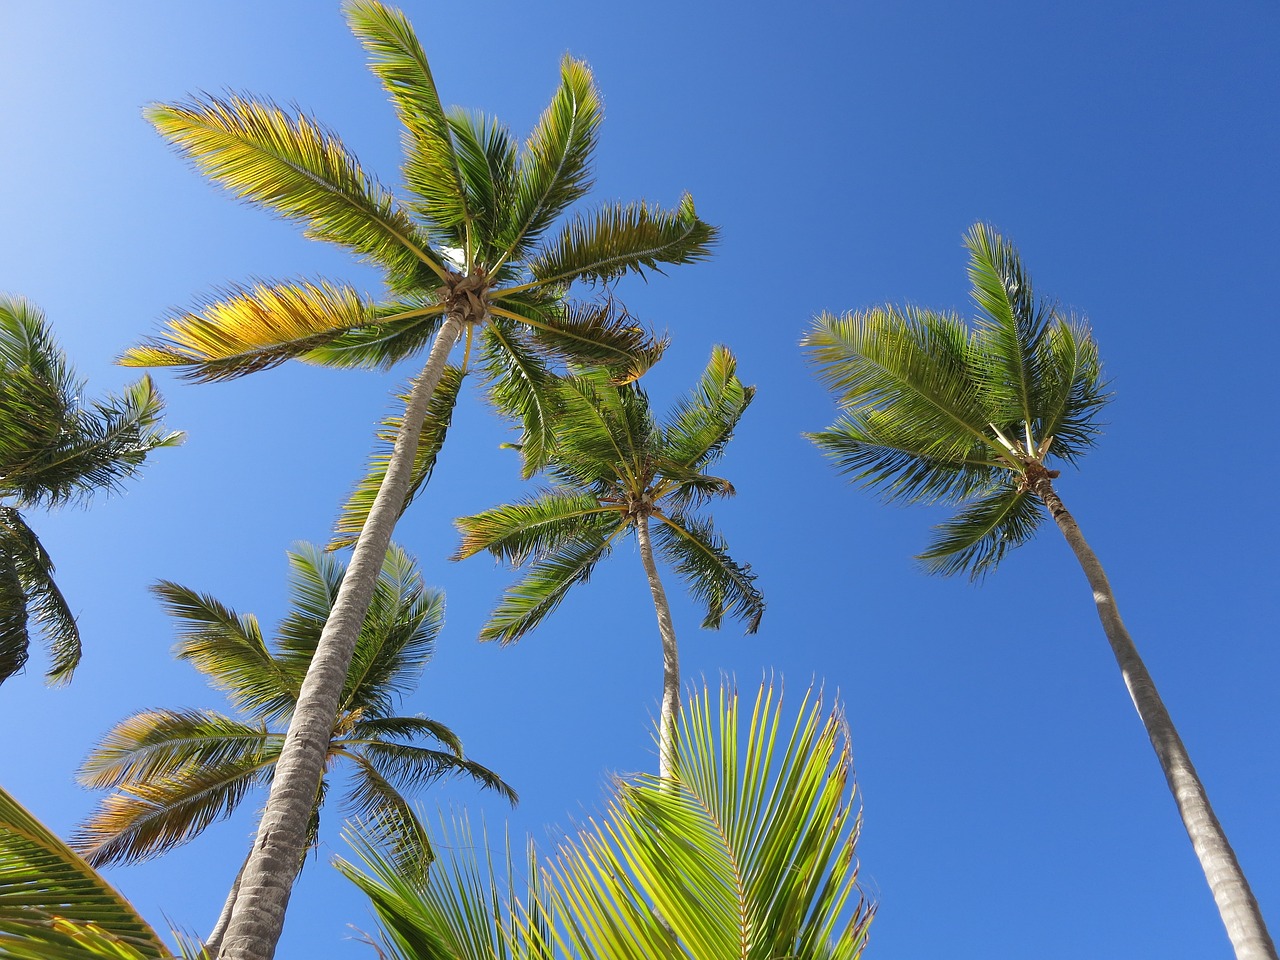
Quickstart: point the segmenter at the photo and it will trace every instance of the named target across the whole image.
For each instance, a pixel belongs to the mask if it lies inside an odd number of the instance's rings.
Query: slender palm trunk
[[[237,898],[244,872],[248,862],[248,855],[238,871],[220,914],[213,929],[203,944],[205,955],[211,958],[217,957]]]
[[[657,570],[651,544],[647,517],[639,517],[636,526],[636,534],[642,560],[653,599],[662,643],[664,671],[663,676],[663,690],[659,722],[659,775],[661,779],[669,779],[674,771],[676,720],[680,684],[678,647],[668,600]]]
[[[409,489],[413,463],[425,414],[450,352],[463,329],[460,320],[450,314],[440,328],[423,369],[414,383],[383,481],[362,530],[304,680],[273,777],[271,789],[250,857],[246,863],[220,955],[228,960],[271,960],[279,939],[294,878],[306,847],[307,830],[312,814],[342,690],[354,648],[390,544],[391,537]]]
[[[1032,479],[1032,490],[1045,504],[1075,554],[1092,589],[1099,616],[1137,711],[1145,726],[1219,910],[1238,960],[1277,960],[1276,948],[1263,920],[1260,909],[1167,710],[1119,614],[1110,585],[1101,564],[1053,488],[1047,472],[1040,471]]]

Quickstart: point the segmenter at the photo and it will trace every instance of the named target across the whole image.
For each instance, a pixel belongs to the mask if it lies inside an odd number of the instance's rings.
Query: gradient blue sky
[[[1040,291],[1091,318],[1116,394],[1099,448],[1058,486],[1110,571],[1120,602],[1274,929],[1280,926],[1280,666],[1275,513],[1276,306],[1280,61],[1275,55],[1280,9],[1273,1],[1033,4],[1002,0],[768,4],[408,3],[444,100],[496,114],[523,135],[552,93],[565,51],[590,61],[606,102],[595,197],[675,203],[686,189],[724,236],[714,261],[620,288],[631,309],[674,337],[667,357],[646,383],[659,408],[687,389],[716,341],[730,344],[759,394],[722,466],[740,495],[714,512],[734,554],[757,570],[770,606],[758,636],[704,632],[682,597],[676,611],[687,679],[731,673],[751,692],[762,675],[783,677],[794,703],[813,678],[845,701],[864,801],[863,879],[880,906],[868,956],[883,958],[1226,957],[1230,949],[1162,778],[1097,624],[1084,580],[1051,526],[980,587],[925,577],[911,563],[939,512],[886,508],[838,478],[801,436],[833,415],[795,346],[813,315],[894,300],[968,310],[961,233],[981,219],[1015,239]],[[385,183],[397,182],[398,128],[334,2],[49,2],[3,5],[0,288],[42,305],[93,391],[116,388],[134,376],[110,362],[174,308],[248,277],[332,276],[376,290],[377,275],[203,182],[140,119],[142,105],[196,91],[246,90],[300,106],[328,123]],[[373,426],[410,369],[389,376],[288,367],[229,384],[196,387],[158,376],[185,448],[161,452],[126,496],[35,520],[84,630],[86,660],[68,690],[41,686],[42,658],[0,690],[0,783],[64,834],[94,803],[71,779],[88,746],[126,713],[149,706],[220,706],[193,671],[171,660],[172,629],[145,587],[160,577],[196,587],[271,623],[283,610],[287,547],[298,539],[324,540],[341,499],[362,471]],[[432,484],[397,534],[450,604],[437,657],[405,709],[444,720],[524,795],[510,828],[544,842],[598,808],[610,774],[656,767],[649,725],[660,691],[659,645],[638,557],[625,546],[542,629],[513,649],[472,640],[509,575],[482,558],[451,565],[452,518],[523,494],[505,429],[469,395]],[[252,808],[164,859],[108,874],[152,920],[207,931],[253,830]],[[296,890],[280,956],[371,956],[346,926],[373,927],[364,903],[325,863],[343,847],[331,809],[324,848]],[[427,806],[465,804],[499,830],[507,812],[461,785],[431,794]]]

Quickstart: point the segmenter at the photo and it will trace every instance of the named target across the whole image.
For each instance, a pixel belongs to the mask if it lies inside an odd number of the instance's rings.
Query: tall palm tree
[[[1104,570],[1053,486],[1060,472],[1048,466],[1055,458],[1075,464],[1099,433],[1095,416],[1106,400],[1096,344],[1082,322],[1062,316],[1054,306],[1036,298],[1014,246],[981,223],[966,235],[973,297],[980,312],[972,328],[956,315],[889,306],[841,317],[821,316],[803,342],[823,379],[836,394],[843,413],[834,425],[812,437],[840,468],[893,501],[954,503],[960,514],[944,524],[920,559],[930,572],[983,577],[1014,547],[1030,539],[1047,511],[1070,545],[1092,590],[1102,626],[1171,789],[1239,959],[1277,958],[1256,902],[1171,719],[1123,623]]]
[[[622,380],[639,374],[662,349],[632,323],[604,309],[571,309],[564,295],[577,279],[606,284],[621,275],[705,259],[715,231],[698,218],[687,196],[674,212],[635,202],[564,215],[587,191],[602,106],[585,63],[564,58],[559,89],[521,150],[506,128],[487,116],[443,109],[422,47],[404,15],[371,0],[351,0],[346,12],[405,128],[404,203],[365,172],[336,136],[310,117],[246,96],[210,97],[149,108],[149,119],[200,170],[238,196],[303,225],[307,237],[336,243],[384,269],[388,294],[380,300],[366,298],[348,285],[326,282],[256,283],[171,320],[164,335],[124,355],[127,365],[178,365],[194,380],[215,380],[239,376],[295,358],[330,365],[386,368],[431,346],[421,372],[413,383],[391,452],[375,460],[370,482],[379,493],[354,504],[362,521],[349,571],[294,715],[294,733],[277,771],[243,887],[242,908],[227,941],[228,956],[264,960],[272,954],[283,922],[293,864],[305,845],[306,823],[321,773],[328,730],[364,611],[396,521],[431,457],[419,457],[421,429],[429,408],[450,409],[461,377],[445,374],[448,355],[460,338],[479,340],[480,362],[501,406],[524,417],[531,467],[547,430],[542,401],[551,362],[562,357],[611,367]]]
[[[31,627],[39,628],[52,653],[47,678],[50,683],[68,682],[81,657],[81,640],[74,616],[54,579],[54,563],[23,515],[25,510],[86,501],[99,491],[114,492],[137,473],[150,450],[181,443],[182,433],[162,431],[163,402],[149,377],[142,378],[117,395],[90,402],[83,399],[85,386],[55,342],[42,311],[23,298],[0,295],[0,683],[19,672],[28,658]]]
[[[172,953],[126,899],[10,795],[0,787],[0,958],[7,960],[78,960],[98,957],[116,960],[166,960]]]
[[[269,784],[282,753],[287,723],[341,582],[343,567],[333,556],[306,545],[290,555],[292,609],[279,628],[274,651],[267,646],[254,615],[240,615],[213,598],[172,583],[162,582],[154,589],[182,628],[176,652],[228,695],[240,718],[209,710],[147,710],[128,717],[109,732],[83,763],[79,780],[89,787],[114,789],[73,836],[73,844],[93,866],[141,861],[187,842],[236,809],[252,789]],[[424,831],[406,796],[445,775],[464,774],[514,801],[515,793],[493,772],[464,756],[460,741],[445,725],[424,717],[395,715],[396,700],[411,688],[430,657],[443,619],[443,595],[425,588],[414,564],[402,550],[392,547],[381,573],[326,745],[326,774],[312,803],[308,845],[315,845],[320,811],[329,788],[329,771],[344,767],[351,773],[343,798],[346,809],[358,817],[377,819],[391,856],[404,870],[424,873],[432,855]],[[206,949],[215,956],[236,895],[235,887]]]
[[[704,690],[680,714],[681,736],[671,779],[644,777],[621,783],[603,818],[562,843],[555,858],[540,865],[531,847],[524,894],[516,885],[517,867],[508,849],[506,860],[478,856],[464,821],[458,828],[457,855],[438,864],[424,890],[367,844],[357,846],[364,868],[339,860],[338,867],[368,894],[383,928],[387,954],[395,960],[550,960],[573,957],[583,960],[770,960],[787,957],[857,960],[864,948],[873,909],[858,893],[855,851],[861,816],[854,795],[847,732],[838,710],[824,714],[820,698],[807,699],[793,728],[788,728],[769,688],[763,686],[748,723],[740,717],[737,691],[722,691],[718,710]]]
[[[455,560],[486,550],[516,566],[529,565],[525,578],[509,589],[481,632],[481,639],[513,642],[529,632],[558,605],[573,585],[587,580],[595,566],[626,533],[634,533],[653,600],[662,643],[664,674],[659,727],[660,777],[670,776],[674,759],[675,717],[679,701],[679,656],[670,608],[655,560],[653,541],[708,610],[702,626],[717,629],[726,612],[745,620],[748,634],[756,631],[765,606],[751,571],[730,558],[722,537],[696,508],[714,498],[734,495],[730,481],[704,472],[718,460],[755,392],[737,379],[735,358],[726,348],[717,346],[696,388],[677,405],[663,425],[654,421],[646,393],[635,384],[613,385],[606,373],[596,372],[565,379],[558,390],[549,473],[555,485],[534,497],[455,521],[464,535]]]

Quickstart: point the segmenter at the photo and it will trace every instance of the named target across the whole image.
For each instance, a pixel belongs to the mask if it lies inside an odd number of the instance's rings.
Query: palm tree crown
[[[617,386],[601,371],[566,378],[558,388],[554,440],[548,472],[554,486],[530,498],[456,521],[463,535],[455,560],[486,550],[516,566],[528,565],[526,577],[510,589],[481,632],[481,639],[518,640],[556,607],[575,583],[586,581],[594,567],[626,533],[653,530],[660,549],[707,609],[703,627],[718,628],[726,612],[745,620],[748,634],[757,630],[765,605],[749,567],[735,563],[710,520],[700,517],[696,508],[714,498],[734,495],[730,481],[704,472],[719,459],[755,392],[736,377],[736,359],[725,347],[717,347],[696,388],[677,405],[663,425],[654,421],[646,393],[636,384]]]
[[[86,759],[79,776],[84,785],[115,790],[79,830],[73,842],[92,865],[132,862],[158,855],[195,837],[213,822],[229,815],[252,789],[269,781],[284,741],[282,726],[290,716],[343,572],[335,557],[306,546],[290,554],[292,609],[280,626],[274,652],[267,646],[254,615],[241,615],[208,596],[166,581],[155,588],[169,612],[183,625],[176,652],[227,694],[241,719],[210,710],[147,710],[119,722]],[[421,716],[397,717],[394,707],[431,657],[443,615],[443,595],[425,588],[411,559],[395,547],[388,554],[333,724],[326,766],[343,765],[351,774],[344,799],[348,813],[384,824],[393,858],[423,870],[431,858],[421,826],[405,795],[449,774],[462,773],[514,800],[516,794],[494,773],[464,756],[460,741],[445,725]],[[322,785],[311,829],[312,844],[326,787]]]
[[[0,296],[0,683],[20,670],[28,657],[31,623],[40,626],[53,657],[46,677],[52,682],[69,681],[82,653],[76,621],[53,578],[54,564],[21,512],[30,507],[46,508],[89,499],[97,492],[116,492],[137,473],[151,450],[180,443],[184,435],[162,430],[163,401],[147,376],[128,386],[123,393],[87,403],[82,398],[86,389],[53,338],[42,311],[21,297]]]
[[[962,510],[939,527],[931,545],[920,557],[928,570],[946,575],[964,571],[977,580],[992,569],[1010,549],[1030,539],[1045,514],[1031,487],[1038,475],[1058,476],[1045,465],[1053,457],[1074,464],[1098,436],[1096,416],[1106,400],[1096,344],[1084,324],[1034,296],[1015,249],[987,226],[978,223],[965,237],[974,299],[980,311],[972,327],[957,315],[913,307],[884,306],[840,317],[821,315],[802,343],[843,409],[841,417],[828,429],[810,436],[839,466],[892,502],[952,502]]]

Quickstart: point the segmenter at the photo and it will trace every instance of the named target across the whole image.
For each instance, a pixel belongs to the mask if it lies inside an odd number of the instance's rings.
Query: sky
[[[523,137],[553,93],[564,53],[589,61],[605,101],[593,199],[676,203],[686,190],[723,236],[712,261],[619,285],[619,297],[673,343],[645,384],[659,410],[689,389],[715,343],[729,344],[758,393],[721,465],[739,494],[713,511],[736,559],[751,564],[769,605],[758,635],[699,630],[700,615],[670,578],[686,681],[734,679],[747,694],[771,676],[794,707],[812,682],[840,701],[849,722],[864,820],[859,852],[865,892],[879,904],[868,958],[1204,958],[1230,955],[1216,910],[1067,547],[1050,524],[981,585],[926,576],[913,562],[943,511],[885,506],[836,474],[803,436],[835,415],[797,346],[814,315],[903,301],[970,314],[961,236],[975,221],[989,221],[1017,244],[1038,291],[1091,320],[1114,395],[1099,444],[1057,487],[1107,568],[1120,604],[1274,931],[1280,932],[1280,664],[1275,511],[1278,325],[1270,283],[1280,265],[1278,5],[1270,0],[1031,3],[1006,0],[745,4],[407,3],[445,102],[493,113]],[[141,119],[142,106],[203,91],[249,91],[321,118],[386,185],[397,184],[400,131],[334,1],[48,3],[3,5],[0,290],[38,303],[95,395],[136,378],[112,359],[155,330],[166,314],[249,278],[333,278],[377,292],[377,273],[201,180]],[[298,540],[325,541],[340,502],[362,474],[373,429],[414,367],[379,374],[287,366],[231,383],[198,386],[156,374],[185,447],[157,452],[124,495],[33,519],[81,625],[86,657],[69,688],[44,687],[42,652],[0,692],[0,783],[63,836],[96,802],[72,777],[85,752],[118,720],[143,707],[222,707],[222,699],[169,653],[175,635],[147,585],[176,580],[272,623],[285,611],[286,551]],[[625,544],[530,637],[505,649],[473,639],[511,574],[484,557],[453,564],[454,519],[527,494],[503,426],[474,391],[465,398],[431,484],[396,533],[449,603],[435,659],[401,709],[442,720],[522,794],[516,811],[462,783],[428,791],[426,809],[459,809],[550,849],[562,832],[602,809],[612,776],[657,768],[651,730],[662,683],[658,635],[637,551]],[[170,855],[107,874],[155,925],[207,932],[251,839],[255,805]],[[294,894],[279,956],[370,957],[368,905],[327,864],[345,850],[336,808]]]

